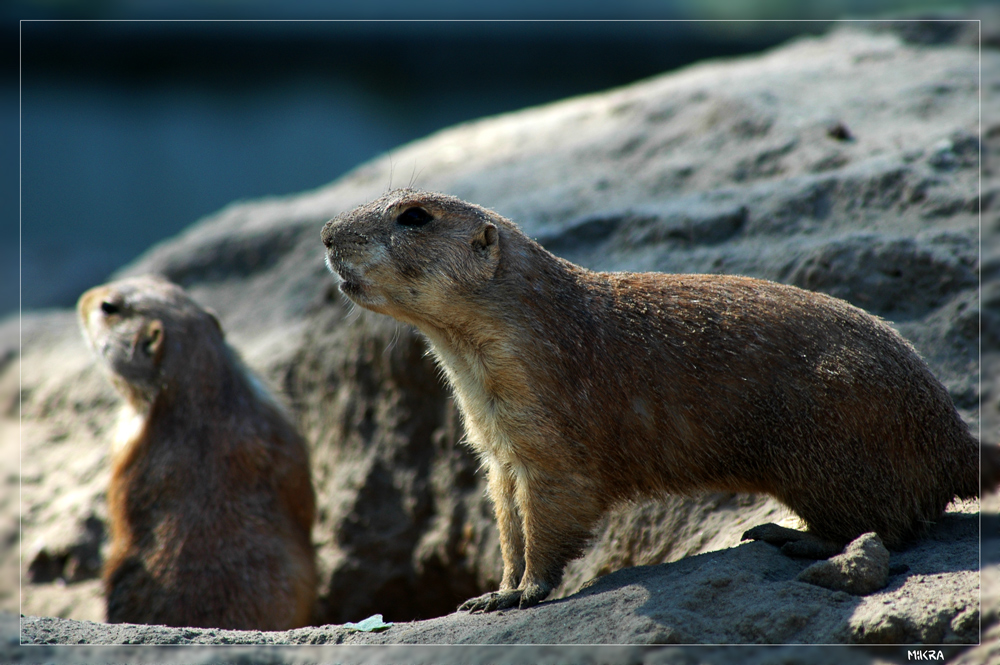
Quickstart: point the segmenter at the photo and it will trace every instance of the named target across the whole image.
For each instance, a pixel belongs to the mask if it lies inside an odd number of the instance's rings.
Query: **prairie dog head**
[[[202,309],[179,287],[157,276],[142,276],[113,282],[90,289],[79,298],[77,308],[84,337],[120,392],[131,402],[148,403],[187,366],[192,367],[192,376],[209,369],[198,364],[205,360],[197,350],[202,347],[222,347],[222,331],[215,316]]]
[[[321,233],[328,267],[342,278],[341,291],[359,306],[416,324],[436,319],[458,302],[467,303],[487,286],[495,274],[500,260],[501,231],[505,220],[488,210],[446,195],[399,188],[376,200],[340,215],[326,224]]]

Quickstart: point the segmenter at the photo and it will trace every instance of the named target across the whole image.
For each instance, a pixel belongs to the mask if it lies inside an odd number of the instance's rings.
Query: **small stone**
[[[824,561],[819,561],[806,568],[798,575],[797,580],[837,591],[843,591],[855,595],[867,595],[885,587],[888,582],[889,572],[889,553],[879,537],[874,533],[867,533],[860,536],[849,544],[841,554]]]
[[[842,121],[838,121],[828,126],[826,131],[828,136],[836,140],[849,142],[854,140],[854,136],[847,126]]]

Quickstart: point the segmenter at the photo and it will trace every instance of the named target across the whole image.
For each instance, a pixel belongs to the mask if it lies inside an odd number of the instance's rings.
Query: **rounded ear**
[[[219,321],[217,313],[213,310],[209,308],[203,308],[205,312],[209,317],[214,324],[220,334],[224,337],[224,333],[220,322]]]
[[[474,238],[472,243],[475,250],[479,253],[485,255],[489,255],[495,253],[499,247],[499,235],[497,227],[491,223],[486,223]]]
[[[152,320],[144,327],[137,338],[137,347],[148,357],[152,358],[154,363],[158,363],[162,355],[165,341],[165,331],[162,321],[158,320]]]

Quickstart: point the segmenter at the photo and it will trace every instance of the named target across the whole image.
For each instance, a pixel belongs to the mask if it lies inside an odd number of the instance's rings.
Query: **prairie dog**
[[[315,504],[306,445],[274,400],[226,343],[216,317],[198,306],[181,288],[161,278],[147,276],[115,281],[83,293],[77,305],[84,337],[125,402],[111,451],[112,472],[108,492],[111,551],[103,570],[108,621],[235,629],[283,630],[308,624],[313,610],[316,584],[315,556],[311,540]]]
[[[552,255],[497,213],[446,195],[402,189],[329,220],[321,232],[328,265],[343,280],[339,289],[358,305],[416,326],[424,334],[455,393],[470,443],[483,461],[499,528],[504,569],[499,591],[466,601],[461,609],[488,610],[536,605],[559,583],[566,561],[580,555],[598,519],[615,504],[645,496],[706,491],[769,493],[794,510],[817,537],[844,544],[862,533],[876,531],[888,546],[897,548],[921,534],[953,498],[979,495],[979,445],[955,410],[949,396],[909,343],[884,322],[839,299],[768,281],[736,276],[593,272]]]

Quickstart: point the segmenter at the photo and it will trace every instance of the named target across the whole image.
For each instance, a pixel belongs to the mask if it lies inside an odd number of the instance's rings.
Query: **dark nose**
[[[321,232],[321,238],[324,245],[329,250],[333,244],[333,225],[336,220],[331,218],[324,226]]]

